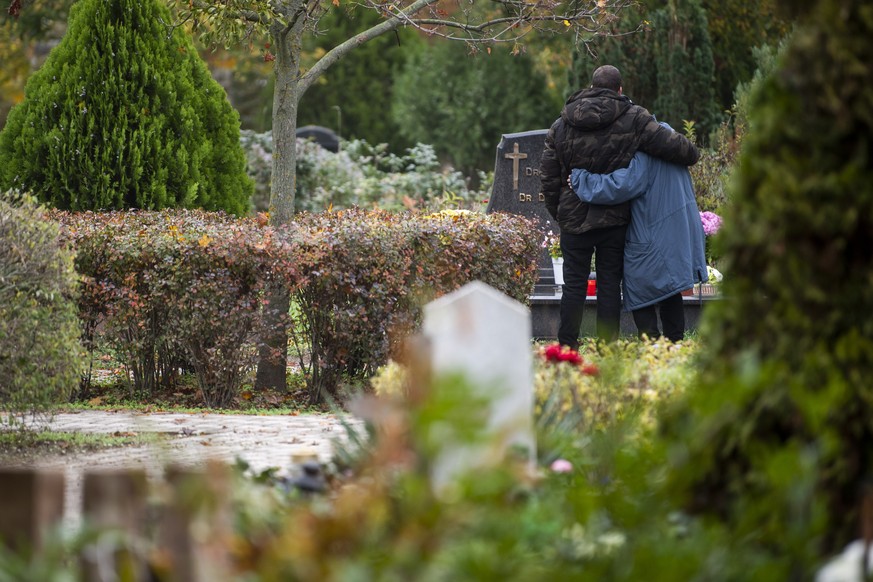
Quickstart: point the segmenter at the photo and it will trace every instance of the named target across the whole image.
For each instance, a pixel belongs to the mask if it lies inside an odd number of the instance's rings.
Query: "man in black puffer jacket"
[[[625,234],[630,218],[629,203],[612,206],[599,206],[582,202],[567,183],[572,168],[582,168],[594,173],[609,173],[628,166],[637,149],[672,163],[689,166],[697,162],[699,155],[696,147],[684,136],[660,125],[654,116],[622,94],[621,75],[616,67],[605,65],[594,71],[591,86],[572,95],[547,134],[540,170],[545,206],[561,230],[560,244],[564,261],[564,284],[560,312],[559,343],[577,349],[591,260],[594,254],[597,277],[597,337],[610,341],[619,337],[621,290]]]

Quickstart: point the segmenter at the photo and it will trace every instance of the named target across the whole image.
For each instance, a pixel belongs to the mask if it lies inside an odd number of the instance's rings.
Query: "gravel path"
[[[113,470],[123,468],[143,468],[150,478],[159,478],[168,464],[197,467],[211,459],[232,462],[238,457],[246,461],[255,472],[278,466],[281,474],[290,467],[292,456],[316,456],[323,462],[328,461],[333,453],[335,442],[344,440],[347,432],[338,416],[330,414],[317,414],[273,416],[167,413],[142,413],[132,412],[82,411],[58,414],[45,426],[51,430],[110,434],[161,433],[164,437],[154,444],[62,455],[43,458],[28,465],[64,471],[66,479],[65,521],[72,525],[79,521],[82,477],[85,471]],[[352,420],[352,426],[360,426],[359,422]]]

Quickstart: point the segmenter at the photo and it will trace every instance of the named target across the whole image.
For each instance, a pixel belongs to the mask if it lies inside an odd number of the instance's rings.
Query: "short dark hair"
[[[611,65],[603,65],[595,70],[592,76],[592,87],[603,88],[609,89],[618,92],[622,85],[622,79],[619,70],[615,67]]]

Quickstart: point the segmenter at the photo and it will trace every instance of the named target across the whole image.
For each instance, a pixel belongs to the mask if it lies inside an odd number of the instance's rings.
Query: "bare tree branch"
[[[300,78],[298,87],[301,96],[311,84],[333,64],[356,47],[385,33],[402,26],[407,20],[408,16],[414,14],[428,5],[433,4],[439,0],[415,0],[412,4],[397,14],[374,26],[350,38],[332,49],[319,59],[319,61]]]
[[[580,29],[593,36],[607,23],[615,19],[621,10],[635,3],[634,0],[602,0],[586,4],[575,2],[563,6],[564,10],[559,12],[562,3],[552,1],[496,0],[494,4],[504,9],[510,9],[518,13],[509,16],[503,15],[473,23],[442,16],[442,10],[437,7],[438,0],[416,0],[402,9],[398,4],[368,0],[360,5],[376,10],[386,18],[383,22],[350,38],[327,53],[299,79],[300,95],[333,64],[356,47],[380,35],[403,26],[415,28],[430,36],[436,36],[450,40],[472,43],[516,43],[535,30],[546,30],[549,25],[576,32],[578,43]],[[414,16],[428,8],[431,14],[421,17]],[[461,8],[461,15],[468,15],[465,8]]]

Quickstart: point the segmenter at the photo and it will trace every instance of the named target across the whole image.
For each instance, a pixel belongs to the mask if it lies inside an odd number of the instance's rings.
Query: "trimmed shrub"
[[[158,388],[173,388],[180,368],[195,370],[207,406],[228,406],[257,355],[264,313],[270,308],[263,290],[276,278],[292,292],[292,332],[313,404],[338,395],[341,384],[364,381],[386,362],[399,341],[419,326],[421,305],[472,280],[481,280],[525,303],[535,283],[539,250],[533,223],[518,216],[449,211],[426,216],[354,209],[299,216],[292,228],[277,233],[254,219],[235,219],[226,215],[193,211],[89,213],[57,213],[70,244],[77,249],[76,265],[82,276],[80,317],[89,347],[108,340],[122,356],[131,381],[131,394],[149,398]]]
[[[448,209],[424,216],[417,221],[418,234],[416,252],[415,288],[425,302],[452,291],[474,280],[481,281],[526,305],[538,277],[536,261],[540,251],[539,231],[535,223],[518,215],[499,213],[487,215],[463,210]]]
[[[327,395],[335,397],[342,381],[365,380],[387,361],[397,343],[419,324],[421,307],[428,301],[474,280],[480,280],[525,303],[535,283],[538,242],[530,233],[536,232],[535,225],[520,217],[500,214],[488,215],[452,210],[425,216],[354,209],[299,217],[300,228],[310,233],[299,256],[305,280],[293,297],[300,310],[297,329],[293,333],[297,342],[311,345],[311,362],[301,364],[307,372],[310,401],[319,402]]]
[[[687,508],[723,520],[736,536],[771,552],[782,570],[769,579],[801,579],[826,554],[839,550],[862,532],[861,507],[867,502],[873,470],[873,337],[873,170],[873,89],[869,82],[869,64],[873,58],[873,13],[866,2],[851,0],[842,2],[818,1],[791,41],[777,69],[754,94],[740,165],[719,245],[729,276],[723,284],[723,300],[707,309],[703,332],[706,353],[701,387],[667,424],[675,467],[671,481]]]
[[[256,360],[264,286],[274,277],[282,277],[285,284],[293,287],[296,278],[290,236],[281,236],[253,219],[235,219],[225,214],[196,211],[166,211],[158,213],[138,212],[59,214],[71,243],[77,250],[76,265],[83,277],[80,317],[87,330],[100,329],[104,340],[111,342],[123,357],[131,382],[131,393],[149,397],[157,387],[173,387],[180,368],[194,369],[206,406],[229,406],[244,377]]]
[[[246,214],[252,185],[245,172],[245,158],[239,143],[239,118],[182,28],[167,28],[172,19],[168,8],[156,0],[83,0],[72,7],[68,31],[40,69],[27,81],[25,101],[11,111],[0,137],[0,186],[30,191],[47,204],[63,209],[94,210],[137,208],[197,207]]]
[[[58,244],[58,225],[44,218],[41,210],[28,199],[5,194],[0,197],[0,408],[11,415],[6,419],[12,424],[18,415],[47,413],[52,405],[67,398],[75,384],[82,362],[82,351],[78,339],[74,300],[76,283],[71,254]]]

